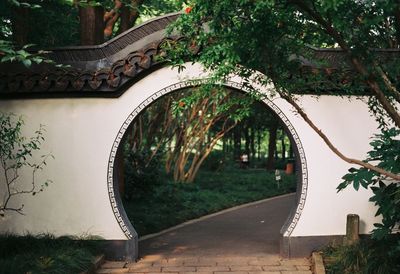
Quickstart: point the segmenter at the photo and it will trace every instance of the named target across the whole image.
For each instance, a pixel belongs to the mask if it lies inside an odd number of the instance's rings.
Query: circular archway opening
[[[188,82],[183,91],[180,84],[180,91],[157,92],[158,96],[152,96],[140,110],[135,110],[122,128],[125,141],[116,144],[121,156],[125,151],[125,161],[113,165],[114,186],[120,190],[127,216],[122,212],[121,216],[129,224],[129,219],[139,231],[139,235],[154,233],[171,226],[236,204],[210,205],[211,211],[198,206],[208,204],[206,199],[195,205],[187,205],[188,201],[197,199],[203,195],[198,192],[191,196],[187,193],[172,202],[180,188],[186,188],[191,192],[200,186],[198,175],[210,181],[224,176],[215,172],[224,170],[237,180],[239,176],[235,171],[248,175],[252,172],[252,183],[247,183],[247,186],[253,187],[256,193],[247,200],[239,200],[237,204],[244,203],[292,191],[304,187],[304,162],[299,151],[301,146],[293,127],[276,105],[267,100],[253,103],[252,108],[261,110],[237,123],[232,116],[213,123],[216,129],[204,123],[207,129],[215,134],[208,135],[200,130],[200,135],[192,130],[199,125],[199,121],[212,120],[212,115],[222,115],[215,108],[224,109],[223,103],[215,100],[216,104],[205,107],[204,103],[208,98],[200,98],[203,105],[193,104],[194,92],[188,89],[193,86]],[[295,212],[301,205],[302,197],[292,197],[293,203],[282,216],[277,234],[292,207],[292,212],[282,230],[282,235],[289,236],[297,220]],[[244,100],[245,93],[238,93],[239,87],[231,83],[226,85],[228,94],[224,94],[220,99],[237,96],[236,103]],[[255,182],[258,174],[265,180],[264,189],[270,191],[267,195],[257,188]],[[195,213],[191,215],[182,214],[178,206],[194,208]],[[269,129],[257,134],[251,132],[257,124]],[[211,150],[205,158],[199,151],[209,148],[210,143],[214,144]],[[192,146],[199,143],[201,134],[204,139],[203,146]],[[212,196],[218,191],[208,189],[208,196]],[[159,183],[165,178],[176,183]],[[191,143],[181,139],[182,135],[187,139],[194,138]],[[160,174],[160,162],[165,170],[165,174]],[[250,189],[241,189],[241,194],[248,194]],[[257,115],[261,117],[264,123],[255,121]],[[196,161],[200,159],[204,159],[198,166]],[[217,140],[212,139],[222,134],[223,136]],[[197,168],[203,165],[208,171]],[[219,196],[216,201],[225,200]],[[207,112],[207,108],[211,109],[211,114]],[[291,177],[298,177],[290,182]],[[143,201],[148,203],[143,208]],[[175,153],[159,153],[163,151]],[[168,210],[172,215],[165,214]],[[216,98],[213,94],[209,98]],[[225,185],[225,189],[232,188]],[[174,214],[178,218],[171,218]],[[262,223],[266,220],[258,220]],[[126,171],[130,168],[135,170]],[[191,172],[196,171],[194,176]],[[238,138],[238,133],[242,135]]]

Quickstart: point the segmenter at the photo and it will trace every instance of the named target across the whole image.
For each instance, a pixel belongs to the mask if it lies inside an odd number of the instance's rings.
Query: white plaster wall
[[[357,192],[351,186],[337,194],[336,186],[342,182],[341,178],[351,166],[335,155],[315,132],[297,115],[291,111],[284,111],[294,126],[302,142],[306,157],[308,168],[308,184],[307,199],[299,221],[291,236],[325,235],[336,235],[345,234],[346,215],[350,213],[359,214],[361,222],[360,233],[369,233],[373,228],[373,224],[379,220],[374,217],[376,209],[368,200],[372,193],[362,188]],[[351,99],[332,96],[324,96],[317,98],[310,96],[301,96],[299,100],[304,109],[311,119],[330,139],[335,146],[347,156],[358,159],[364,159],[369,148],[370,137],[376,132],[377,125],[374,120],[369,114],[367,106],[364,102],[355,98]],[[287,110],[291,107],[281,99],[273,101],[283,109]]]
[[[115,99],[91,98],[17,100],[0,101],[0,110],[24,116],[26,133],[33,132],[41,123],[46,126],[46,139],[40,154],[50,152],[55,156],[55,160],[49,160],[48,165],[40,175],[42,179],[49,178],[55,182],[37,197],[26,196],[24,202],[26,215],[22,216],[12,213],[0,221],[0,232],[31,233],[49,232],[58,235],[72,234],[77,235],[90,234],[99,235],[107,239],[126,239],[115,218],[112,211],[107,190],[107,165],[112,145],[121,126],[130,113],[150,96],[156,92],[170,85],[181,81],[206,76],[198,65],[186,64],[187,69],[180,74],[169,68],[160,69],[139,81],[119,98]],[[349,167],[329,151],[319,138],[302,120],[291,111],[291,107],[284,101],[278,98],[274,100],[290,120],[298,133],[303,144],[307,159],[309,179],[306,204],[291,236],[329,235],[344,234],[345,226],[345,217],[347,213],[356,213],[361,216],[363,233],[371,230],[374,219],[375,210],[368,201],[370,194],[366,191],[356,192],[349,189],[337,195],[335,189],[343,175]],[[363,158],[368,150],[369,137],[375,129],[375,123],[368,113],[366,105],[359,101],[350,101],[335,97],[323,97],[317,100],[305,95],[300,101],[312,119],[331,137],[333,142],[349,156]]]

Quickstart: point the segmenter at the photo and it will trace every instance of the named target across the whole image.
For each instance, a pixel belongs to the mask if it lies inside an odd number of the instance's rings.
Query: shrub
[[[392,235],[383,240],[369,239],[362,239],[359,243],[348,246],[330,246],[324,249],[323,254],[327,272],[329,274],[393,274],[400,273],[400,249],[398,248],[400,243],[400,237]]]
[[[138,198],[144,196],[154,190],[155,187],[161,183],[162,175],[163,174],[160,169],[161,165],[161,153],[157,153],[149,163],[144,159],[148,159],[150,151],[146,152],[147,151],[132,152],[134,151],[125,151],[125,187],[124,196],[125,200],[137,199]]]
[[[51,235],[44,234],[42,235],[30,235],[22,236],[8,235],[0,236],[0,273],[4,274],[33,273],[51,273],[55,274],[74,273],[78,273],[88,269],[90,267],[99,247],[96,241],[81,240],[68,237],[61,237],[57,238]]]

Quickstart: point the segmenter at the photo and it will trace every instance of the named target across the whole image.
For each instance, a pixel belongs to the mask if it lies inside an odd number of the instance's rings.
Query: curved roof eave
[[[159,54],[161,49],[160,45],[166,40],[176,40],[182,38],[178,36],[172,37],[166,37],[166,29],[169,24],[177,19],[181,13],[178,12],[158,17],[130,29],[108,41],[100,45],[56,48],[51,50],[48,57],[57,63],[69,65],[71,68],[56,68],[47,64],[34,65],[28,70],[20,64],[0,64],[0,99],[10,98],[45,97],[115,97],[121,95],[127,86],[157,68],[162,64],[156,60],[155,56]],[[317,69],[330,69],[349,70],[350,66],[344,52],[339,49],[324,49],[308,47],[316,60],[323,60],[323,65],[310,61],[303,57],[297,57],[305,71]],[[399,50],[386,50],[377,49],[376,52],[386,58],[399,57]]]

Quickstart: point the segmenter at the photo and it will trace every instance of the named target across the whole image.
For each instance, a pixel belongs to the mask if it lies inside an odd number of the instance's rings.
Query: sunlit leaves
[[[15,49],[12,43],[8,41],[0,40],[0,63],[13,62],[21,62],[24,66],[28,68],[34,63],[39,64],[43,62],[51,64],[54,64],[54,62],[42,56],[43,54],[48,53],[44,51],[32,52],[28,52],[27,50],[34,45],[32,44],[28,44],[24,46],[20,50]]]

